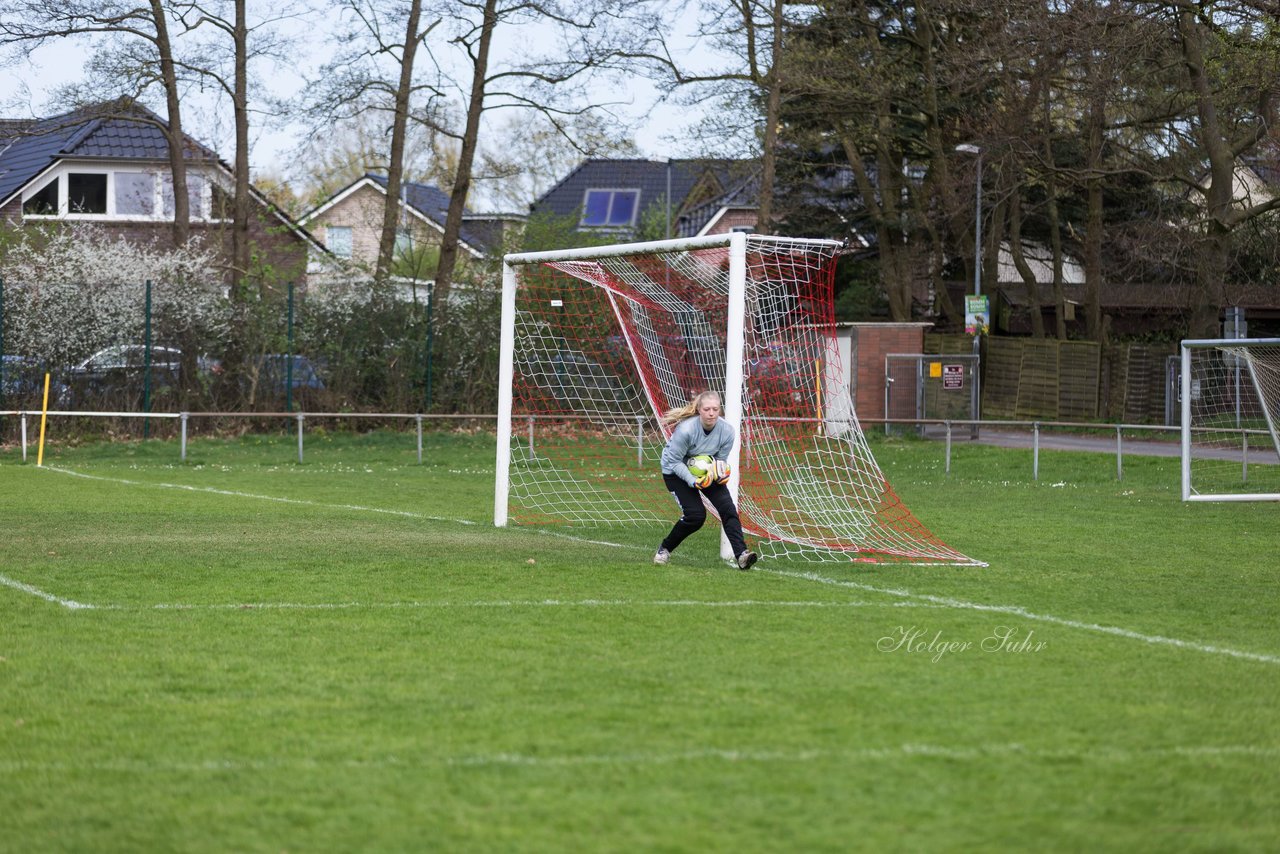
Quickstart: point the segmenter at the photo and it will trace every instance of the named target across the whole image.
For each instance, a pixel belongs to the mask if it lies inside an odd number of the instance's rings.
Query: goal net
[[[874,460],[854,411],[835,336],[832,282],[838,242],[732,235],[506,256],[504,272],[495,524],[670,525],[679,509],[661,482],[659,457],[667,436],[658,416],[704,390],[721,391],[725,418],[737,429],[730,482],[744,529],[762,555],[822,560],[982,565],[945,545],[906,509]]]
[[[1181,379],[1182,499],[1188,501],[1280,500],[1280,436],[1276,428],[1280,420],[1280,339],[1183,340],[1181,348]]]

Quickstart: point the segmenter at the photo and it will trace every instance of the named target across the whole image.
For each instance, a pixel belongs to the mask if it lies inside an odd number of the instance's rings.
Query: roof
[[[410,208],[442,226],[447,218],[450,201],[450,195],[434,185],[411,182],[404,182],[401,186],[402,196]],[[372,180],[385,192],[389,179],[385,176],[368,173],[365,178]],[[464,207],[463,214],[464,220],[473,213]],[[461,239],[470,243],[465,235],[460,234]]]
[[[163,128],[168,122],[132,100],[122,99],[42,119],[0,119],[0,207],[6,205],[25,187],[60,160],[147,161],[169,161],[168,143]],[[250,184],[250,193],[262,204],[270,207],[274,216],[310,245],[327,254],[327,250],[303,228]],[[184,156],[186,160],[211,162],[230,175],[232,169],[213,151],[184,133]]]
[[[502,229],[495,226],[495,222],[516,218],[512,216],[494,214],[490,215],[474,213],[464,208],[459,234],[459,239],[466,249],[476,256],[480,256],[498,248]],[[450,195],[434,185],[406,181],[402,186],[402,195],[410,210],[442,231],[447,219]],[[359,179],[335,193],[327,200],[300,218],[302,223],[309,223],[325,211],[363,185],[374,186],[385,195],[388,182],[387,176],[367,172]]]
[[[756,208],[758,204],[760,181],[760,173],[756,171],[743,177],[739,175],[737,181],[727,187],[721,195],[715,196],[684,210],[680,216],[676,236],[693,236],[700,235],[719,213],[727,208]]]
[[[754,170],[754,164],[749,161],[695,159],[669,160],[623,159],[587,159],[531,206],[531,212],[570,216],[581,210],[588,189],[636,189],[640,190],[637,213],[659,200],[667,194],[669,170],[673,215],[681,212],[692,191],[699,189],[706,178],[714,180],[713,197],[721,196],[727,187],[735,188],[744,183],[742,174]],[[700,198],[692,201],[696,204],[704,204],[708,199]]]
[[[65,159],[99,159],[168,160],[167,140],[160,126],[166,122],[152,112],[132,102],[113,102],[48,118],[34,120],[0,119],[0,207],[9,202],[13,196],[57,161]],[[188,138],[186,156],[190,159],[219,160],[214,152]]]

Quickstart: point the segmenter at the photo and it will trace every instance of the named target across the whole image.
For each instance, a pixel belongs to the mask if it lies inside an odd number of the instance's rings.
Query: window
[[[150,173],[139,173],[117,172],[114,180],[115,214],[123,216],[151,216],[155,209],[155,176]]]
[[[755,232],[754,226],[734,226],[729,230],[733,233],[743,233],[750,234]]]
[[[68,191],[68,211],[72,213],[107,214],[107,189],[108,175],[101,173],[69,173],[67,177]]]
[[[395,237],[394,250],[394,254],[401,255],[411,253],[413,249],[413,243],[412,236],[408,228],[397,228]]]
[[[30,215],[56,215],[58,211],[58,198],[59,180],[55,178],[23,203],[23,213]]]
[[[152,221],[172,220],[174,213],[172,179],[167,171],[160,169],[145,170],[137,166],[129,170],[102,172],[75,171],[75,166],[63,166],[45,185],[24,200],[22,208],[24,215],[35,217],[105,218]],[[190,218],[194,221],[208,220],[210,216],[210,191],[218,190],[204,173],[189,173],[187,177]]]
[[[186,176],[189,205],[189,214],[191,219],[204,219],[203,198],[204,194],[205,180],[203,176],[188,172]],[[162,198],[163,212],[166,217],[174,217],[174,198],[172,176],[167,174],[163,180],[162,187]]]
[[[351,258],[353,249],[352,244],[352,228],[347,226],[326,226],[326,236],[328,247],[335,256],[342,258]]]
[[[639,190],[614,190],[590,189],[586,193],[580,225],[591,227],[625,227],[634,224],[638,206]]]

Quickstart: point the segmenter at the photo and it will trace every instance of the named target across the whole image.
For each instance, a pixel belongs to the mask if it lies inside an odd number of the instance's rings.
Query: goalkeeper
[[[682,515],[660,546],[653,559],[654,564],[664,565],[682,541],[702,527],[706,519],[706,511],[699,494],[706,497],[715,508],[734,553],[737,567],[747,571],[759,557],[747,548],[736,506],[726,485],[718,479],[715,467],[701,478],[696,478],[685,463],[690,456],[709,455],[719,462],[726,461],[734,442],[735,434],[733,427],[721,418],[721,398],[715,391],[704,391],[687,404],[668,411],[661,420],[664,425],[676,425],[661,455],[661,469],[666,487],[675,497],[682,511]]]

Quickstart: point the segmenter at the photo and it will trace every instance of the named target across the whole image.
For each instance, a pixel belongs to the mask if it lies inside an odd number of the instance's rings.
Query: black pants
[[[697,490],[675,475],[663,474],[664,483],[677,500],[682,511],[681,517],[661,544],[661,548],[672,552],[689,536],[702,527],[706,519],[706,511],[701,499],[704,495],[716,509],[735,556],[741,555],[747,548],[737,510],[727,486],[717,483],[703,490]]]

